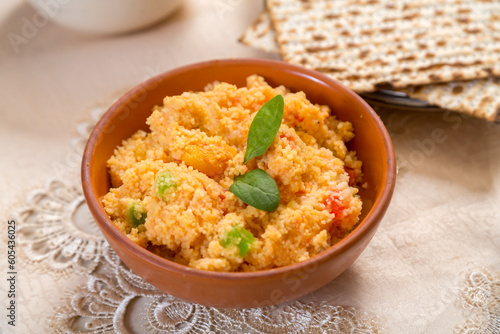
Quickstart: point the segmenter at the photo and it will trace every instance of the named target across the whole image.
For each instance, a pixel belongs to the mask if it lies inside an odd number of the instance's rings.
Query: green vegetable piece
[[[176,188],[178,186],[175,177],[167,170],[166,170],[157,174],[155,181],[155,186],[156,192],[159,198],[161,198],[164,196],[168,189],[172,188]]]
[[[234,245],[238,247],[240,256],[243,257],[246,255],[255,239],[251,232],[250,232],[243,227],[238,225],[235,225],[230,229],[220,241],[221,246],[225,248],[231,245]]]
[[[244,164],[246,164],[251,158],[261,156],[268,150],[280,128],[284,112],[284,99],[282,95],[277,95],[262,106],[254,118],[251,124],[247,138],[247,146],[244,157]]]
[[[147,213],[138,203],[134,203],[130,206],[129,211],[129,217],[131,224],[135,227],[137,227],[144,224],[147,217]]]
[[[245,203],[258,209],[270,212],[275,210],[278,208],[280,201],[280,195],[278,187],[274,179],[263,170],[259,169],[255,169],[243,175],[241,175],[235,178],[233,184],[230,186],[229,190]]]

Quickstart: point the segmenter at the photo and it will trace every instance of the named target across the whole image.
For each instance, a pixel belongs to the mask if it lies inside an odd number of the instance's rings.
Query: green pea
[[[220,241],[221,246],[225,248],[230,247],[228,246],[234,245],[238,247],[240,256],[244,257],[249,250],[252,244],[256,240],[252,233],[247,230],[243,227],[238,225],[235,225],[228,231]]]
[[[170,188],[175,188],[178,186],[175,177],[167,170],[166,170],[157,174],[155,181],[155,186],[156,192],[159,198],[161,198],[166,194],[167,190],[172,189]]]
[[[140,205],[140,204],[133,202],[129,209],[129,217],[131,224],[135,227],[137,227],[144,224],[147,217],[147,212]]]

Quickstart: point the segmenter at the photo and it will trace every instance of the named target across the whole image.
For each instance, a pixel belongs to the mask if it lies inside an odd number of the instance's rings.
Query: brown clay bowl
[[[211,306],[245,308],[277,304],[298,298],[318,289],[339,275],[356,260],[371,240],[388,207],[395,186],[395,157],[390,137],[376,113],[360,97],[337,82],[317,72],[277,61],[252,59],[231,59],[203,62],[183,67],[163,73],[137,86],[111,106],[93,129],[85,149],[82,164],[82,180],[84,194],[90,210],[106,239],[124,263],[145,280],[165,292],[185,300]],[[110,183],[106,162],[118,145],[139,129],[148,130],[145,122],[154,105],[162,104],[163,96],[179,94],[185,91],[203,90],[206,84],[218,80],[244,87],[246,77],[252,74],[262,75],[272,86],[283,85],[294,91],[304,91],[311,102],[329,105],[337,118],[353,122],[356,137],[348,144],[349,148],[357,151],[359,159],[363,161],[364,182],[368,184],[367,189],[361,188],[360,195],[363,201],[363,209],[360,222],[354,230],[340,242],[306,261],[274,269],[245,273],[221,273],[195,269],[166,260],[133,243],[115,227],[105,212],[101,203],[102,197],[109,191]]]

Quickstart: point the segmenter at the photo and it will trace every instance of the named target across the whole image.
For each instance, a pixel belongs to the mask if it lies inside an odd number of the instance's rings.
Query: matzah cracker
[[[277,36],[283,60],[326,73],[357,92],[368,92],[382,86],[402,87],[452,81],[484,78],[494,75],[500,76],[500,0],[400,0],[268,0],[267,4]]]
[[[246,29],[244,33],[240,39],[240,42],[246,45],[268,52],[279,53],[279,48],[276,42],[276,35],[275,31],[272,26],[269,14],[267,11],[263,11],[258,17],[254,23]]]
[[[404,88],[399,90],[413,98],[417,98],[438,106],[442,108],[464,113],[491,121],[495,121],[500,122],[500,78],[488,78],[469,81],[461,81],[442,84],[434,84]],[[275,32],[272,26],[271,20],[268,11],[263,11],[253,25],[248,27],[240,41],[251,47],[269,52],[278,53],[279,49],[275,37]]]
[[[466,113],[476,117],[482,118],[491,121],[500,121],[500,78],[489,78],[487,79],[457,82],[452,82],[445,84],[437,84],[411,87],[401,90],[411,97],[421,99],[443,108]]]

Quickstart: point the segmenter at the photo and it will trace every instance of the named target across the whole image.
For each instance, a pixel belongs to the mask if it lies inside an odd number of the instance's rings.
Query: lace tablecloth
[[[101,236],[86,207],[79,182],[79,163],[87,135],[99,116],[116,97],[147,77],[184,64],[207,59],[229,57],[273,57],[238,44],[237,39],[262,9],[261,1],[225,1],[191,0],[178,12],[163,23],[151,29],[126,36],[102,37],[82,35],[48,24],[41,26],[15,49],[7,37],[0,41],[0,96],[2,103],[0,118],[0,174],[2,225],[0,269],[4,278],[0,281],[0,333],[200,333],[211,332],[298,333],[322,332],[343,333],[500,333],[500,126],[448,112],[426,113],[378,110],[391,135],[398,159],[398,179],[392,203],[374,239],[358,260],[339,277],[318,291],[288,304],[259,309],[236,310],[211,308],[186,302],[162,293],[146,283],[123,265]],[[34,12],[22,1],[8,0],[0,4],[0,30],[2,36],[22,35],[26,21],[33,22]],[[16,226],[16,256],[13,271],[8,262],[8,226],[13,220]],[[15,327],[9,324],[9,304],[15,302]],[[14,286],[7,280],[15,275]],[[14,287],[16,297],[8,297]]]

